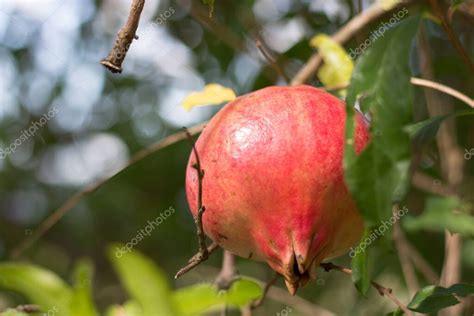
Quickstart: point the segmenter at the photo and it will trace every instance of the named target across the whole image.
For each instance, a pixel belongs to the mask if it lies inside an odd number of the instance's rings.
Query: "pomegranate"
[[[344,102],[324,91],[313,87],[303,85],[294,87],[269,87],[240,97],[229,103],[213,117],[196,142],[196,146],[205,175],[203,179],[203,204],[206,209],[203,216],[203,225],[205,233],[223,248],[239,256],[267,262],[270,267],[283,276],[289,292],[293,294],[311,278],[315,279],[318,266],[325,259],[341,255],[360,240],[363,229],[363,221],[344,182],[343,171],[344,128],[346,116]],[[194,216],[197,212],[198,180],[196,169],[192,167],[196,158],[191,152],[186,175],[186,191],[189,204]],[[360,152],[368,141],[368,132],[360,114],[357,118],[355,138],[356,151]]]

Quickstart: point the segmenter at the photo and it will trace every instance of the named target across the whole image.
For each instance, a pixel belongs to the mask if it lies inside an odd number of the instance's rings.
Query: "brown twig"
[[[280,274],[276,273],[275,273],[271,279],[267,282],[263,290],[262,296],[258,299],[250,304],[250,306],[251,310],[252,310],[262,305],[266,298],[270,289],[276,282],[280,276]]]
[[[385,287],[374,281],[371,281],[371,285],[378,291],[381,296],[385,296],[387,297],[408,315],[413,315],[413,313],[393,294],[393,290]],[[348,268],[336,265],[330,262],[326,263],[321,263],[320,266],[327,272],[332,270],[336,270],[352,276],[352,270]]]
[[[381,6],[380,2],[376,2],[365,10],[352,18],[348,23],[332,36],[332,39],[338,43],[342,44],[346,42],[364,27],[387,12]],[[318,68],[321,64],[323,60],[321,55],[319,53],[315,53],[297,73],[291,82],[291,86],[302,84],[308,80],[311,76],[315,74]]]
[[[106,179],[102,179],[92,184],[77,192],[67,200],[47,218],[46,218],[32,234],[24,239],[17,247],[13,249],[10,255],[10,259],[16,259],[25,251],[30,247],[64,216],[69,211],[75,207],[84,197],[91,194],[100,188],[106,183],[120,173],[132,165],[138,162],[152,154],[160,150],[187,138],[186,133],[181,131],[168,136],[161,140],[139,151],[131,157],[127,163],[122,168]],[[193,135],[200,133],[208,122],[204,122],[188,129],[188,132]]]
[[[115,43],[113,47],[110,51],[107,57],[102,60],[101,63],[103,65],[113,73],[122,73],[122,64],[124,60],[132,42],[136,38],[136,31],[138,27],[139,22],[141,13],[145,4],[145,0],[133,0],[131,6],[128,18],[125,24],[119,31],[116,37]]]
[[[461,57],[464,63],[467,65],[471,72],[474,72],[474,64],[469,57],[455,33],[449,22],[440,5],[437,0],[430,0],[430,3],[436,16],[440,19],[443,28],[447,34],[450,41]]]
[[[259,50],[263,56],[279,75],[285,79],[286,83],[290,83],[290,79],[286,74],[282,68],[275,59],[268,51],[266,47],[260,39],[256,39],[256,46]]]
[[[474,99],[472,99],[464,94],[452,88],[439,83],[424,79],[416,78],[412,77],[410,80],[411,83],[415,85],[431,88],[452,96],[462,101],[471,107],[474,108]]]
[[[206,236],[203,227],[202,218],[205,211],[205,207],[202,200],[203,190],[203,180],[205,173],[202,168],[200,158],[191,134],[190,134],[185,127],[184,130],[187,136],[189,141],[192,145],[192,149],[195,157],[195,162],[192,166],[196,171],[198,178],[198,192],[197,209],[197,213],[194,219],[197,231],[198,243],[199,248],[198,253],[193,256],[188,262],[186,266],[180,269],[175,276],[175,278],[178,278],[198,265],[209,258],[210,253],[206,244]],[[215,242],[210,246],[219,247]]]

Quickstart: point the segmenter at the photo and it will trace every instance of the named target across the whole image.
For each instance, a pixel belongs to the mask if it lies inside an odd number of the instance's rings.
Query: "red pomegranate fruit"
[[[360,240],[363,229],[363,221],[344,182],[343,165],[344,134],[346,115],[344,102],[324,91],[313,87],[303,85],[294,87],[269,87],[240,97],[224,106],[212,119],[195,143],[205,175],[203,179],[203,204],[206,209],[203,216],[203,225],[205,233],[223,248],[239,256],[267,262],[271,268],[283,276],[289,292],[293,294],[311,278],[315,279],[318,266],[323,260],[341,255]],[[197,213],[198,179],[195,165],[195,156],[191,152],[186,175],[186,193],[193,216]],[[360,152],[368,141],[368,132],[360,114],[357,119],[355,138],[356,151]]]

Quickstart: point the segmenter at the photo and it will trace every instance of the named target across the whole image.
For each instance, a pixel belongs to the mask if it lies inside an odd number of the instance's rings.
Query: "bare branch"
[[[348,23],[332,36],[332,39],[338,43],[342,44],[347,41],[368,24],[377,19],[388,12],[381,7],[381,2],[376,2],[365,10],[352,18]],[[321,64],[323,60],[321,55],[319,53],[315,53],[297,73],[291,82],[291,86],[302,84],[315,74],[318,68]]]
[[[138,27],[139,22],[141,13],[145,4],[145,0],[133,0],[131,6],[128,18],[126,24],[121,28],[116,37],[116,40],[114,46],[110,51],[107,57],[101,61],[102,66],[103,65],[113,73],[122,73],[122,64],[133,40],[137,38],[136,35],[136,31]]]
[[[262,305],[266,298],[270,289],[276,282],[280,276],[280,274],[276,273],[275,273],[271,279],[267,282],[264,288],[262,296],[257,300],[253,302],[250,306],[252,310]]]
[[[431,88],[452,96],[462,101],[471,107],[474,108],[474,100],[470,98],[464,94],[454,89],[439,83],[434,82],[429,80],[417,78],[412,77],[410,81],[412,84],[425,87]]]

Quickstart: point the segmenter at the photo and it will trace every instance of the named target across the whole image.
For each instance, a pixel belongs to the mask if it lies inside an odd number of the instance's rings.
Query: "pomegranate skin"
[[[283,276],[289,291],[293,294],[311,278],[315,279],[318,266],[325,259],[342,255],[360,240],[363,229],[363,221],[344,182],[343,168],[344,131],[346,116],[344,102],[324,91],[313,87],[303,85],[294,87],[268,87],[240,97],[224,106],[212,119],[198,139],[196,145],[205,174],[203,181],[203,204],[206,209],[203,216],[203,225],[206,234],[223,248],[239,256],[267,262],[271,268]],[[194,154],[191,153],[186,172],[186,191],[188,200],[193,216],[197,213],[198,181]],[[355,136],[356,151],[360,152],[368,141],[369,135],[363,119],[358,115]]]

